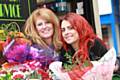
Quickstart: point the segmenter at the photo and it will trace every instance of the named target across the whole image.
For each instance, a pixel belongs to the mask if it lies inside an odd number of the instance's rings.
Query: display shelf
[[[86,18],[86,19],[92,26],[95,32],[96,32],[95,25],[94,16],[93,9],[92,0],[53,0],[48,2],[48,0],[44,0],[44,2],[38,3],[38,7],[46,7],[51,9],[59,16],[61,16],[69,12],[74,12],[79,14]]]

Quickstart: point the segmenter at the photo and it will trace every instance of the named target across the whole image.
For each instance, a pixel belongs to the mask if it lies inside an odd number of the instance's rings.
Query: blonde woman
[[[59,60],[59,52],[61,48],[62,44],[60,40],[59,29],[60,28],[59,25],[59,20],[58,18],[52,10],[45,8],[39,8],[33,11],[33,12],[27,20],[24,27],[24,32],[27,37],[32,40],[33,44],[29,47],[29,52],[30,50],[28,58],[30,60],[36,60],[41,62],[43,70],[47,71],[48,69],[49,64],[54,61]]]

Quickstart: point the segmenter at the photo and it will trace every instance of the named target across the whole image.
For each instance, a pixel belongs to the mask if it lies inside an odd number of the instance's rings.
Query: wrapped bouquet
[[[114,48],[112,48],[98,61],[93,61],[92,64],[93,62],[93,67],[84,74],[83,73],[81,77],[77,77],[77,71],[76,74],[72,73],[74,74],[69,74],[69,72],[64,72],[62,66],[62,62],[54,62],[50,64],[49,69],[52,71],[53,75],[53,80],[56,80],[56,78],[60,80],[67,80],[65,79],[69,80],[112,80],[113,73],[115,66],[116,57],[116,53]],[[78,73],[79,75],[79,72]],[[71,78],[72,76],[72,79]]]

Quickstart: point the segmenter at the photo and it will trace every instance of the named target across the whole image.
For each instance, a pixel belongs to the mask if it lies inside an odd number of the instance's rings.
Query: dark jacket
[[[89,49],[89,56],[91,61],[98,60],[108,51],[104,44],[102,44],[102,43],[99,39],[95,39],[94,45]],[[60,57],[60,61],[62,61],[64,63],[68,63],[67,60],[67,58],[65,56],[66,52],[62,47]],[[69,44],[68,50],[69,49],[67,53],[71,56],[74,56],[72,55],[76,52],[75,51]]]

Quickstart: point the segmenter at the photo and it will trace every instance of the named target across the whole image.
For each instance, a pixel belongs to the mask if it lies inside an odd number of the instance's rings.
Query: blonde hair
[[[36,18],[40,16],[42,18],[52,23],[53,25],[54,30],[53,37],[53,44],[56,50],[59,50],[61,48],[62,44],[60,40],[60,35],[59,30],[60,26],[59,28],[60,24],[59,26],[59,20],[57,16],[56,16],[54,12],[53,13],[50,9],[44,8],[39,8],[35,10],[34,10],[30,16],[27,20],[24,27],[24,32],[27,36],[31,38],[33,42],[38,44],[42,46],[43,47],[49,47],[47,45],[43,40],[38,33],[38,31],[36,29],[35,22]]]

